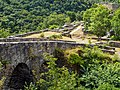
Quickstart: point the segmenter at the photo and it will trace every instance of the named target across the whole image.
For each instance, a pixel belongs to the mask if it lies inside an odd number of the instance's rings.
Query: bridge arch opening
[[[33,76],[32,72],[27,65],[28,64],[23,63],[19,63],[15,68],[12,73],[11,78],[10,76],[10,80],[8,84],[9,88],[18,89],[24,89],[24,87],[27,83],[28,86],[32,81],[33,83]]]

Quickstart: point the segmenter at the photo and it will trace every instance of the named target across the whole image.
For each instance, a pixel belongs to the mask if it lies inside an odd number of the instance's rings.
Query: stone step
[[[115,47],[107,46],[100,46],[93,44],[90,45],[91,47],[98,46],[98,48],[100,48],[103,52],[108,53],[112,55],[115,54],[116,50],[115,52]]]
[[[111,38],[107,38],[101,37],[101,40],[107,41],[111,40]],[[94,37],[90,38],[87,39],[93,39],[98,40],[98,37]]]
[[[110,41],[109,44],[111,46],[120,48],[120,41]]]
[[[115,50],[113,50],[101,49],[103,52],[108,53],[113,55],[114,53],[115,55]]]
[[[99,48],[102,48],[110,50],[115,50],[115,47],[107,46],[99,46]]]
[[[103,45],[108,43],[106,42],[97,42],[94,44],[99,45]]]

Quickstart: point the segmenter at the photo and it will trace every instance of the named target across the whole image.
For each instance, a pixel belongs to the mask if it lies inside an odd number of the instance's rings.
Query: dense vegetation
[[[100,6],[96,6],[92,8],[91,8],[86,11],[85,12],[83,16],[84,22],[85,20],[86,29],[87,29],[91,30],[94,34],[98,36],[98,37],[106,35],[106,31],[107,33],[111,28],[111,21],[110,23],[111,16],[109,14],[111,13],[110,10],[107,10],[109,9],[101,5]]]
[[[8,35],[8,33],[18,33],[31,31],[40,30],[44,28],[48,28],[53,26],[51,25],[55,25],[52,27],[56,27],[64,25],[64,23],[71,22],[77,19],[80,20],[81,18],[81,11],[83,11],[90,7],[92,5],[88,2],[86,2],[79,0],[59,0],[0,0],[0,28],[1,32],[5,31],[3,34],[2,32],[0,36],[5,37]],[[7,35],[3,35],[5,32]]]
[[[61,26],[65,24],[63,23],[67,23],[72,22],[76,20],[82,20],[82,16],[83,12],[84,11],[89,8],[95,3],[98,3],[103,1],[110,2],[114,2],[119,3],[119,0],[0,0],[0,37],[6,37],[12,34],[21,33],[27,32],[30,31],[40,30],[46,28],[56,28]]]
[[[56,49],[55,53],[55,57],[58,57],[56,58],[52,57],[54,56],[49,56],[48,54],[44,54],[45,60],[47,60],[48,67],[49,71],[47,72],[43,72],[41,75],[40,73],[41,79],[39,80],[34,84],[31,83],[30,86],[25,86],[25,90],[65,90],[119,90],[120,88],[120,60],[116,55],[111,57],[111,55],[103,53],[101,50],[96,47],[92,48],[76,48],[72,50],[68,50],[64,51],[59,49]],[[59,62],[61,61],[62,66],[57,65],[60,64],[56,62],[60,61]],[[67,60],[67,63],[64,62]],[[58,55],[62,55],[61,57]],[[75,68],[78,67],[80,68]]]
[[[63,50],[56,48],[54,55],[55,56],[52,56],[46,53],[43,54],[43,56],[47,64],[47,67],[45,63],[45,66],[44,66],[47,70],[47,72],[45,72],[36,75],[35,73],[34,75],[35,77],[42,77],[39,79],[36,78],[36,82],[32,83],[29,85],[25,85],[25,90],[120,90],[120,58],[116,55],[112,55],[104,53],[99,49],[96,47],[92,47],[94,48],[88,47],[84,48],[78,47],[78,48]],[[0,63],[0,70],[1,72],[2,68],[8,62],[3,61],[1,62]],[[2,86],[4,83],[5,77],[1,77],[3,78],[0,81],[0,88],[2,88]]]
[[[90,30],[91,32],[99,37],[105,36],[107,33],[108,32],[111,30],[115,31],[114,32],[114,35],[108,36],[115,40],[120,40],[120,16],[119,18],[120,14],[120,8],[118,8],[118,9],[114,11],[110,10],[107,8],[101,5],[93,5],[93,7],[89,9],[86,10],[83,15],[83,19],[85,22],[85,30]]]
[[[6,37],[12,34],[28,32],[29,31],[33,31],[40,30],[45,28],[49,28],[51,29],[60,27],[66,23],[68,23],[72,22],[76,20],[84,20],[85,22],[85,27],[86,31],[88,29],[92,31],[93,33],[99,37],[104,36],[111,28],[115,32],[113,36],[110,37],[116,40],[120,40],[120,9],[119,9],[115,11],[114,12],[103,6],[94,4],[94,3],[98,3],[102,1],[120,3],[120,0],[0,0],[0,37]],[[31,83],[29,86],[25,86],[25,90],[80,90],[120,90],[120,59],[116,56],[112,56],[108,54],[103,53],[101,50],[96,47],[92,48],[80,48],[76,49],[73,51],[65,51],[57,49],[55,55],[53,56],[45,55],[44,57],[46,58],[48,67],[47,65],[48,72],[44,72],[40,75],[41,79],[36,81],[35,83]],[[0,62],[0,71],[5,63],[7,62]],[[56,38],[61,38],[61,36],[52,36],[51,38],[55,39]],[[3,85],[4,77],[0,82],[0,86],[2,86]],[[56,62],[61,61],[61,65],[60,65]],[[41,37],[44,37],[43,33]]]

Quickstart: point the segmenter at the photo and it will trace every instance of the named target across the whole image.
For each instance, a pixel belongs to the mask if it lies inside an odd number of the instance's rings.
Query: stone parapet
[[[110,41],[109,44],[111,46],[120,48],[120,41]]]

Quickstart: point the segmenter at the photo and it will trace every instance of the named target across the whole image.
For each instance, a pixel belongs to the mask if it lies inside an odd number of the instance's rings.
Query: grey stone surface
[[[120,48],[120,41],[110,41],[109,44],[111,46]]]
[[[9,90],[8,85],[9,80],[10,82],[10,78],[15,67],[20,63],[24,63],[28,66],[30,70],[34,70],[36,74],[40,74],[40,72],[41,66],[44,61],[42,55],[47,52],[47,53],[52,54],[54,52],[55,48],[59,48],[63,49],[72,48],[78,46],[82,46],[82,44],[78,44],[74,42],[60,41],[22,41],[20,42],[0,42],[0,60],[3,60],[9,62],[9,68],[8,65],[5,69],[5,73],[1,73],[1,77],[0,78],[3,76],[6,76],[7,79],[6,79],[4,87],[4,90]]]

